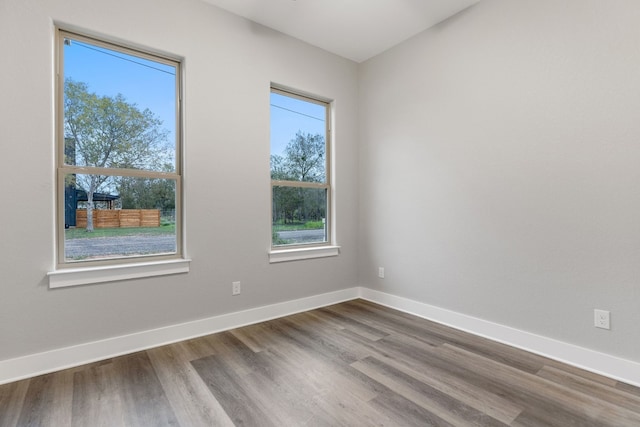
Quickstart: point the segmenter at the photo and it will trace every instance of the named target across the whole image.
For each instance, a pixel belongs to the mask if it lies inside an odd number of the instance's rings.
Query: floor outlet
[[[594,309],[594,327],[610,330],[610,312],[604,310]]]
[[[239,295],[241,292],[241,282],[239,281],[235,281],[237,282],[232,282],[232,295]]]

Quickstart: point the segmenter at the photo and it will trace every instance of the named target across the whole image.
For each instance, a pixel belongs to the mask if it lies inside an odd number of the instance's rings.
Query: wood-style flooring
[[[640,426],[640,389],[366,301],[356,300],[287,317],[0,386],[0,426],[379,426]]]

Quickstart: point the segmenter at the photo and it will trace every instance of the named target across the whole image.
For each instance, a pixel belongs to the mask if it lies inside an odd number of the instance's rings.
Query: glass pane
[[[328,242],[327,233],[328,229],[327,218],[327,189],[286,187],[282,186],[273,186],[272,213],[273,222],[272,227],[272,242],[273,246],[284,245],[319,243]]]
[[[96,45],[83,40],[64,38],[64,113],[65,163],[71,165],[114,168],[127,168],[160,171],[176,171],[176,67]]]
[[[271,177],[275,180],[314,182],[326,183],[326,106],[271,92]]]
[[[175,220],[176,184],[175,180],[77,174],[65,176],[65,228],[64,257],[66,262],[150,255],[171,254],[177,253]]]

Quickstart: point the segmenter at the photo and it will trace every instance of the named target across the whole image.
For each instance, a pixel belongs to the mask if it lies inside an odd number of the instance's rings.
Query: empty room
[[[640,3],[627,0],[0,0],[1,80],[0,151],[4,166],[0,269],[0,426],[640,426]]]

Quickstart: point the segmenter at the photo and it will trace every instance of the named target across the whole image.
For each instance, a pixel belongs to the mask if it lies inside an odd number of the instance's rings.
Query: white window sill
[[[318,246],[320,247],[273,250],[269,251],[269,263],[275,263],[317,258],[337,256],[339,254],[340,246]]]
[[[47,273],[49,280],[49,288],[57,288],[90,284],[109,282],[173,274],[188,273],[191,259],[178,259],[176,260],[154,261],[150,262],[93,267],[89,267],[62,269],[57,270]]]

